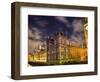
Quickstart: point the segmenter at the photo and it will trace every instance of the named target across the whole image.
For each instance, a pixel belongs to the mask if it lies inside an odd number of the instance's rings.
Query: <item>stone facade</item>
[[[50,64],[61,64],[65,63],[69,61],[87,61],[87,46],[81,46],[79,47],[73,46],[69,44],[67,44],[67,36],[62,32],[57,32],[54,36],[50,37],[48,37],[47,42],[47,62]]]
[[[88,34],[87,30],[84,30],[85,34],[86,46],[82,46],[78,47],[71,45],[67,43],[67,36],[62,32],[58,32],[54,34],[54,35],[50,37],[50,35],[47,39],[47,43],[46,41],[47,47],[47,49],[45,50],[40,51],[39,53],[33,54],[29,54],[28,57],[28,61],[31,62],[44,62],[48,64],[54,64],[52,65],[56,64],[54,65],[58,64],[62,64],[67,63],[71,61],[84,61],[82,62],[86,61],[87,63],[88,59],[87,46],[88,48],[87,44],[88,46]]]

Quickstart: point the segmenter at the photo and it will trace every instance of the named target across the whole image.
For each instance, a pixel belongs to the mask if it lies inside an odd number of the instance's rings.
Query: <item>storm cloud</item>
[[[31,53],[33,48],[34,50],[35,48],[35,47],[44,43],[44,41],[45,43],[48,36],[52,36],[55,32],[63,31],[66,35],[68,39],[68,40],[71,44],[75,44],[77,46],[84,45],[82,44],[86,45],[85,44],[84,28],[84,18],[80,17],[72,17],[56,16],[43,16],[29,15],[28,18],[28,34],[29,46],[28,44],[29,48],[29,52]]]

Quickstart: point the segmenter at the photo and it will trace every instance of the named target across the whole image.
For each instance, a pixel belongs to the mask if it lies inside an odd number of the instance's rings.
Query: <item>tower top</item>
[[[55,36],[61,35],[62,36],[66,36],[64,32],[57,32],[56,31]]]

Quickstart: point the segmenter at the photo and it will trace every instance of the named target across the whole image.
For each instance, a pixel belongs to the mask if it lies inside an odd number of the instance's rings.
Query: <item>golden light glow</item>
[[[60,48],[58,49],[60,53],[59,52],[60,56],[60,64],[64,63],[62,62],[76,61],[87,61],[87,57],[88,57],[87,53],[88,43],[88,34],[87,25],[88,27],[87,23],[85,24],[84,25],[84,31],[86,43],[86,46],[84,47],[78,47],[67,45],[66,46],[64,42],[66,42],[64,40],[66,39],[60,38],[59,41],[61,39],[62,44],[59,43],[60,46],[64,46],[62,47],[58,47]],[[43,62],[47,63],[48,61],[48,57],[47,50],[43,50],[45,51],[41,51],[34,54],[28,54],[28,62]],[[63,51],[64,53],[64,49],[63,47],[68,47],[66,48],[65,49],[66,49],[65,52],[66,51],[65,55],[66,53],[65,57],[65,61],[64,59],[62,55],[61,55]],[[54,53],[56,52],[51,51]]]

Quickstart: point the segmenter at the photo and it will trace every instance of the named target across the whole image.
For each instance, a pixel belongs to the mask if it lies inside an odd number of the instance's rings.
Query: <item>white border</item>
[[[94,71],[94,11],[79,10],[63,9],[41,8],[33,7],[35,8],[29,7],[21,7],[20,12],[21,17],[20,18],[21,21],[20,22],[21,25],[19,26],[21,27],[20,30],[21,35],[20,40],[20,67],[20,75],[34,75],[47,74],[62,73],[84,72]],[[68,65],[62,66],[64,65],[56,66],[47,66],[33,67],[29,67],[27,66],[28,60],[28,14],[37,15],[43,15],[58,16],[65,16],[80,17],[88,17],[88,64],[76,65]]]

